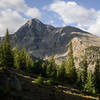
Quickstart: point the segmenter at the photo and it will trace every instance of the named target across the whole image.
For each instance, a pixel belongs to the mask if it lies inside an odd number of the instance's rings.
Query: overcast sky
[[[8,28],[11,34],[12,33],[13,33],[28,20],[33,18],[37,18],[41,20],[42,22],[46,24],[50,24],[57,27],[60,26],[66,26],[68,25],[75,26],[81,29],[85,30],[94,34],[100,36],[100,0],[0,0],[0,36],[3,36],[5,33],[6,28]]]

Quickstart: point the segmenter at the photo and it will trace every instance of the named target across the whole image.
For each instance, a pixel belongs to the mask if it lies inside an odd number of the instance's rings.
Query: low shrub
[[[36,84],[41,85],[42,85],[44,81],[43,77],[39,76],[35,81]]]
[[[49,79],[48,81],[47,79],[47,84],[50,85],[58,85],[58,82],[54,81],[53,79]]]

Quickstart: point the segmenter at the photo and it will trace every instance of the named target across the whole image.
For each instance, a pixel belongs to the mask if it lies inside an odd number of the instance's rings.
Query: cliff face
[[[81,30],[77,28],[69,26],[63,27],[56,27],[49,25],[44,24],[37,19],[33,19],[26,22],[28,23],[25,24],[12,35],[10,36],[14,46],[17,44],[18,44],[19,48],[22,48],[22,46],[25,46],[27,50],[31,53],[31,55],[37,58],[46,59],[52,55],[54,55],[57,63],[59,64],[62,60],[66,58],[67,56],[68,43],[71,41],[72,41],[73,47],[73,54],[76,59],[84,55],[85,49],[91,46],[100,46],[100,38],[87,32]],[[77,63],[76,65],[78,66]]]
[[[96,64],[96,60],[100,59],[100,50],[99,37],[98,38],[94,36],[92,38],[90,35],[88,39],[84,38],[76,38],[72,39],[73,49],[73,53],[74,61],[76,68],[78,68],[80,63],[83,59],[85,56],[87,58],[88,70],[91,70],[93,73]]]

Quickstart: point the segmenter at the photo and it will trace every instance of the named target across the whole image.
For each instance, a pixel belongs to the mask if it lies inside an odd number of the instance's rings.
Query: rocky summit
[[[67,57],[67,50],[69,42],[72,41],[73,45],[73,51],[74,57],[76,57],[80,56],[87,47],[94,46],[100,46],[100,38],[87,32],[82,30],[75,27],[70,26],[60,27],[55,27],[50,25],[44,24],[40,21],[37,19],[32,19],[28,21],[12,35],[10,36],[13,44],[15,47],[17,43],[20,49],[21,48],[24,46],[25,46],[28,51],[33,56],[37,58],[43,59],[47,59],[52,55],[54,55],[56,62],[60,63],[61,61]]]

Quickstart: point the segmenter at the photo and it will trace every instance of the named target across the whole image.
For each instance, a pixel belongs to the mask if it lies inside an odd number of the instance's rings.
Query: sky
[[[74,26],[89,32],[95,35],[100,36],[100,0],[0,0],[0,36],[4,36],[5,34],[6,29],[8,28],[10,33],[11,34],[18,30],[21,26],[29,20],[33,18],[37,18],[38,19],[44,23],[46,24],[50,24],[56,27],[61,27],[69,25]]]

